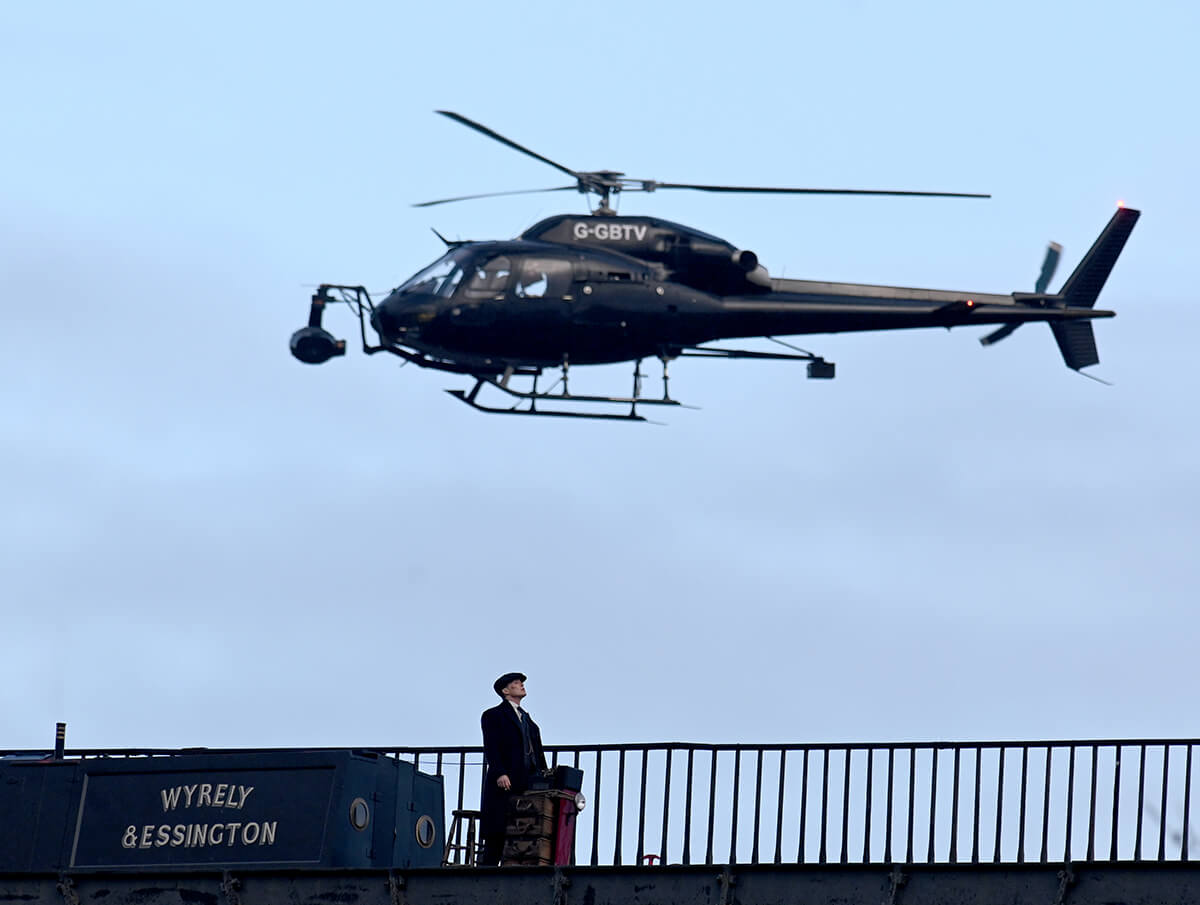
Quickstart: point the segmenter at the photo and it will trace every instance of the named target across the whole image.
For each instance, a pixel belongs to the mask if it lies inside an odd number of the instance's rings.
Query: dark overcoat
[[[486,768],[481,809],[481,829],[484,836],[504,834],[507,802],[510,795],[525,791],[529,787],[530,773],[526,766],[523,735],[516,709],[506,700],[482,713],[481,722]],[[545,770],[547,766],[539,727],[529,717],[529,731],[535,770]],[[496,780],[507,774],[512,784],[508,792],[497,787]]]

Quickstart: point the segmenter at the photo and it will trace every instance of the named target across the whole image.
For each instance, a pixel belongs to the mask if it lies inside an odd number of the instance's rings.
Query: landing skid
[[[638,406],[667,406],[696,409],[671,398],[669,392],[668,362],[672,357],[731,358],[808,361],[808,378],[829,379],[834,377],[835,365],[821,357],[772,337],[766,338],[793,351],[788,353],[766,352],[698,346],[666,352],[661,355],[663,392],[661,399],[641,395],[642,378],[641,359],[635,361],[632,394],[628,396],[573,395],[569,390],[569,362],[564,358],[561,377],[549,391],[538,391],[537,384],[542,372],[541,368],[510,368],[499,377],[487,374],[472,374],[476,382],[470,390],[446,390],[449,394],[478,411],[496,414],[557,417],[644,422],[650,420],[637,413]],[[517,401],[509,407],[488,406],[477,401],[478,394],[486,386],[493,387]],[[532,388],[528,391],[516,390],[508,385],[513,376],[532,378]],[[563,406],[630,406],[624,413]],[[552,392],[560,383],[561,390]],[[539,402],[549,407],[539,408]]]
[[[499,414],[645,422],[650,420],[637,412],[638,406],[668,406],[682,408],[693,408],[669,397],[668,387],[667,362],[663,359],[663,396],[659,398],[641,395],[642,374],[640,370],[641,360],[635,364],[633,393],[628,396],[579,395],[570,393],[568,384],[569,364],[565,361],[562,367],[561,391],[538,391],[537,386],[538,375],[533,375],[533,385],[529,391],[521,391],[509,386],[510,372],[498,378],[486,375],[474,375],[476,382],[470,390],[446,390],[449,394],[475,409],[483,412]],[[506,408],[486,405],[476,400],[484,386],[490,386],[517,400],[512,406]],[[582,408],[577,406],[629,406],[629,410],[623,413]],[[547,407],[538,408],[540,403]],[[576,406],[568,409],[562,406]]]
[[[485,381],[479,381],[470,392],[459,389],[446,390],[447,393],[460,400],[478,411],[497,414],[575,418],[602,420],[612,420],[644,422],[648,420],[631,408],[630,412],[625,414],[602,412],[587,412],[571,410],[541,409],[536,408],[536,401],[531,400],[529,408],[523,408],[516,406],[505,408],[483,405],[475,400],[476,393]],[[556,400],[565,399],[572,402],[584,401],[577,397],[563,397],[555,395],[540,395],[536,398]],[[617,402],[616,398],[603,400]]]

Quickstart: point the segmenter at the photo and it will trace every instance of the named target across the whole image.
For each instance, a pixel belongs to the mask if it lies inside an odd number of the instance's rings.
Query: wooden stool
[[[480,810],[464,810],[452,811],[452,821],[443,855],[442,866],[476,866],[479,846],[482,842],[477,843],[479,822],[481,817]],[[461,842],[464,821],[466,825],[466,844]],[[458,860],[461,853],[463,860]]]

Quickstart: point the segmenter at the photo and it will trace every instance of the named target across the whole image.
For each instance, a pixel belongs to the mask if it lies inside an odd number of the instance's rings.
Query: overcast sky
[[[3,7],[5,140],[0,147],[0,263],[8,341],[0,365],[1,748],[48,747],[61,719],[74,746],[473,744],[497,674],[521,669],[547,742],[662,741],[729,742],[1195,736],[1198,564],[1195,287],[1200,13],[1194,3],[963,3],[505,4],[8,4]],[[1119,316],[1096,327],[1106,387],[1066,370],[1048,329],[1034,324],[990,349],[970,330],[804,337],[799,343],[838,363],[835,382],[810,382],[790,363],[683,361],[672,368],[672,392],[702,410],[669,412],[667,427],[492,417],[470,411],[441,392],[465,381],[359,354],[347,311],[325,318],[351,352],[317,369],[290,358],[287,337],[306,320],[311,283],[392,287],[441,253],[430,227],[460,238],[510,238],[546,215],[586,208],[569,192],[414,210],[425,199],[560,184],[562,175],[431,113],[457,110],[568,166],[667,181],[992,192],[992,201],[726,196],[666,192],[622,198],[622,212],[672,218],[755,251],[773,275],[991,292],[1031,291],[1048,240],[1064,244],[1061,283],[1122,200],[1145,212],[1099,301]],[[578,389],[625,390],[625,366],[572,375]]]

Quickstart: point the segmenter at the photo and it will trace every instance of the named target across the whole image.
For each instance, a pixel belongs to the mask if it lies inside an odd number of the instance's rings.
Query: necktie
[[[523,743],[524,757],[526,768],[533,768],[534,762],[528,714],[522,709],[518,708],[518,716],[521,728]]]

